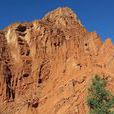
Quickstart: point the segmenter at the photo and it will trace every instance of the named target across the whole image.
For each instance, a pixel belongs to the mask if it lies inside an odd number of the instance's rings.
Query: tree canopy
[[[87,103],[90,109],[90,113],[88,114],[114,114],[114,97],[109,90],[106,89],[107,82],[106,79],[99,77],[101,76],[96,75],[92,80],[92,83],[89,89],[88,88],[88,92]]]

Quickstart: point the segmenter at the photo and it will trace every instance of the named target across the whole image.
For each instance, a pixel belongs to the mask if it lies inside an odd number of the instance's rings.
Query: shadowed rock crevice
[[[48,79],[50,74],[50,65],[49,60],[45,60],[47,59],[43,60],[43,61],[40,66],[39,69],[38,82],[39,84],[43,82],[43,81]]]
[[[27,28],[27,27],[21,24],[16,28],[16,31],[23,32],[25,32]]]

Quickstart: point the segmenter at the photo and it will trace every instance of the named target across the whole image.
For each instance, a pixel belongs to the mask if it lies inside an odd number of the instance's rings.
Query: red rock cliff
[[[92,77],[92,75],[97,74],[107,77],[109,83],[109,87],[114,93],[114,69],[114,46],[109,38],[104,42],[101,41],[99,36],[94,32],[89,33],[83,26],[80,21],[74,13],[68,8],[58,8],[45,16],[43,19],[39,20],[29,23],[16,23],[9,26],[0,32],[0,88],[0,114],[88,114],[88,108],[86,104],[86,100],[88,87]]]

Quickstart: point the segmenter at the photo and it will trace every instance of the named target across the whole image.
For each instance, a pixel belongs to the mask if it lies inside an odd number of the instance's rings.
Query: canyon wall
[[[94,32],[88,32],[81,23],[77,16],[68,8],[58,8],[45,16],[41,20],[37,20],[33,22],[29,23],[15,23],[9,26],[0,32],[0,114],[88,114],[89,109],[88,109],[86,101],[89,86],[91,82],[93,75],[97,74],[107,78],[108,82],[108,87],[113,93],[114,91],[114,46],[109,38],[104,42],[102,42],[99,36]]]

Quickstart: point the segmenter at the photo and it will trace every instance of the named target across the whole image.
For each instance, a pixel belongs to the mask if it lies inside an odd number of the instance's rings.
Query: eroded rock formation
[[[109,38],[104,42],[102,42],[99,36],[94,32],[88,32],[83,26],[75,14],[68,8],[59,8],[45,16],[43,19],[39,20],[29,23],[16,23],[9,26],[0,32],[0,114],[88,114],[88,108],[86,104],[86,100],[88,87],[91,82],[92,75],[99,74],[106,77],[108,81],[108,85],[110,90],[114,92],[114,46]]]

